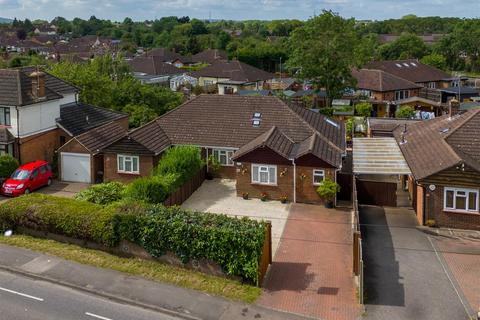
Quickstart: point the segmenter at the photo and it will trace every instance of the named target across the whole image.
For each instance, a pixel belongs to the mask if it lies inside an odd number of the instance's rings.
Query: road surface
[[[104,298],[92,295],[65,287],[24,277],[18,275],[0,271],[0,319],[17,320],[110,320],[180,320],[178,318],[134,306],[117,303]]]

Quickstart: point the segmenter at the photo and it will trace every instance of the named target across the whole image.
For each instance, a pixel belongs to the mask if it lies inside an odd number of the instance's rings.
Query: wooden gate
[[[352,186],[353,182],[353,176],[352,174],[342,173],[338,173],[337,176],[337,182],[340,186],[340,191],[337,195],[337,200],[341,200],[349,201],[353,199],[351,198],[353,190]]]
[[[396,207],[397,203],[396,191],[397,189],[397,183],[393,182],[373,181],[361,180],[357,178],[356,181],[356,185],[358,197],[358,203],[361,204],[381,206],[387,206]]]

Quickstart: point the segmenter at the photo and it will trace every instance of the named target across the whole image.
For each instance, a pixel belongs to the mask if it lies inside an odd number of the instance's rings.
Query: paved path
[[[298,204],[293,204],[279,247],[265,284],[265,291],[259,301],[260,305],[316,318],[332,320],[355,319],[359,316],[360,308],[357,302],[354,282],[352,274],[352,249],[351,216],[350,211],[343,211],[325,208],[321,206]]]
[[[413,211],[403,208],[385,208],[369,206],[361,206],[360,215],[364,244],[366,319],[385,320],[407,320],[411,319],[422,320],[460,320],[469,319],[465,305],[465,299],[459,289],[440,255],[435,251],[429,235],[416,228],[417,224]]]

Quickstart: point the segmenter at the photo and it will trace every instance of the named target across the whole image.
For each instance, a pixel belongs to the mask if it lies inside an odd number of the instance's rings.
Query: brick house
[[[133,130],[101,150],[104,158],[105,181],[118,180],[127,182],[141,176],[149,175],[164,151],[172,145],[194,145],[200,147],[205,158],[212,155],[220,162],[221,168],[217,174],[223,178],[236,179],[237,193],[248,192],[251,197],[260,197],[261,192],[266,192],[270,199],[279,199],[284,195],[291,201],[322,203],[315,191],[318,184],[327,177],[336,180],[336,174],[341,169],[343,157],[345,153],[345,129],[343,124],[337,123],[319,114],[306,109],[287,105],[275,97],[245,97],[233,95],[200,95],[140,128]]]
[[[434,221],[437,225],[445,227],[480,230],[480,110],[471,110],[451,117],[447,115],[431,120],[409,124],[405,133],[403,126],[395,129],[394,134],[401,150],[412,172],[408,179],[408,186],[414,209],[420,224],[424,224],[430,220]]]

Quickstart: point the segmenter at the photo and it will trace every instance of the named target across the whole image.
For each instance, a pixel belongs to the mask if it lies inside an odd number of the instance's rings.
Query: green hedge
[[[3,179],[10,177],[13,172],[19,167],[19,163],[15,158],[10,155],[1,155],[0,158],[0,180]]]
[[[177,175],[170,175],[166,176],[155,176],[139,178],[135,180],[127,187],[126,192],[126,196],[132,199],[155,204],[163,203],[168,197],[170,193],[174,190],[174,186],[176,186]]]
[[[125,187],[122,183],[116,182],[107,182],[109,183],[104,183],[93,185],[86,189],[76,194],[75,199],[79,200],[88,201],[94,203],[103,205],[108,204],[121,200],[124,196],[125,191]]]
[[[142,203],[137,201],[125,200],[107,206],[103,206],[84,201],[62,198],[39,194],[32,194],[10,200],[0,207],[0,231],[21,226],[93,241],[108,246],[116,246],[121,239],[132,241],[141,246],[153,256],[158,257],[169,251],[174,253],[185,263],[192,259],[207,259],[218,263],[227,275],[238,276],[254,283],[258,281],[258,267],[264,240],[265,223],[247,219],[238,219],[221,215],[183,210],[178,207],[167,207]]]

